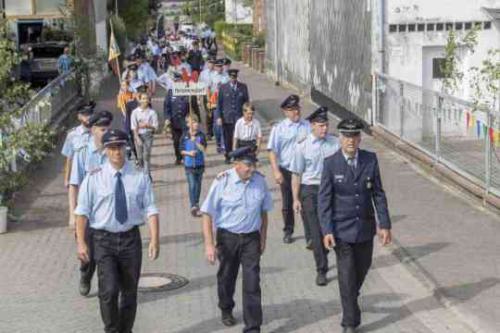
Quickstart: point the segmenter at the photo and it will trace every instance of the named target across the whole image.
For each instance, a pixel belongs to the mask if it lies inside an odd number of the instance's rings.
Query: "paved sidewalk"
[[[498,246],[494,239],[500,226],[493,215],[474,208],[417,172],[411,165],[388,149],[368,139],[364,144],[378,152],[393,219],[395,236],[405,250],[395,246],[384,250],[377,246],[375,261],[362,292],[363,322],[361,332],[450,332],[454,333],[473,332],[467,323],[476,316],[491,327],[484,326],[484,332],[496,332],[494,311],[498,308],[498,250],[467,240],[473,229],[493,246]],[[94,284],[91,298],[82,298],[77,293],[78,273],[73,234],[66,226],[67,201],[61,174],[62,159],[56,153],[53,159],[46,161],[34,177],[35,183],[20,194],[16,210],[23,213],[20,223],[9,225],[10,233],[0,236],[0,332],[101,332],[102,328]],[[217,309],[215,267],[208,265],[204,259],[200,220],[192,218],[189,213],[185,176],[182,167],[175,167],[171,141],[159,134],[155,139],[152,162],[155,193],[161,216],[161,255],[156,262],[143,261],[143,273],[165,272],[179,274],[189,279],[189,285],[175,291],[140,294],[135,332],[173,332],[177,333],[206,332],[241,332],[241,280],[237,289],[235,314],[240,324],[233,329],[224,329],[220,323]],[[270,217],[268,247],[262,261],[262,282],[264,309],[264,332],[338,332],[341,312],[336,276],[334,255],[330,255],[332,269],[329,273],[330,285],[318,288],[314,283],[315,274],[312,253],[305,250],[302,229],[299,221],[294,244],[284,245],[281,240],[280,195],[271,178],[267,157],[261,154],[262,169],[274,194],[275,208]],[[251,95],[259,109],[259,115],[265,123],[277,119],[279,102],[290,92],[274,85],[259,74],[243,68],[241,76],[249,85]],[[216,155],[213,141],[209,147],[202,197],[217,173],[226,168],[221,155]],[[115,110],[114,95],[118,85],[110,79],[101,97],[99,107]],[[442,286],[440,292],[455,299],[452,310],[443,307],[428,284],[430,278]],[[154,107],[161,113],[162,100],[161,96],[154,99]],[[485,256],[485,260],[472,260],[478,252]],[[147,246],[147,229],[143,228],[144,245]],[[306,102],[305,114],[315,107]],[[458,311],[467,315],[460,319]]]

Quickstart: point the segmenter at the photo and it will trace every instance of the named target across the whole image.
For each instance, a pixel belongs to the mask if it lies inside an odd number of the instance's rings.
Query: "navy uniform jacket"
[[[185,119],[189,112],[189,101],[187,96],[174,96],[172,91],[170,88],[164,101],[164,117],[170,121],[173,129],[185,129],[186,125]]]
[[[375,208],[380,228],[391,229],[391,224],[386,197],[382,185],[376,154],[363,150],[358,150],[357,166],[354,175],[340,149],[335,154],[325,159],[318,199],[318,213],[323,235],[332,234],[337,238],[349,243],[363,242],[372,239],[376,232]]]
[[[235,124],[238,119],[242,117],[242,108],[243,104],[249,101],[248,89],[245,83],[237,82],[236,85],[236,89],[233,89],[230,82],[223,84],[220,87],[218,95],[218,100],[216,112],[216,118],[222,118],[224,124]]]

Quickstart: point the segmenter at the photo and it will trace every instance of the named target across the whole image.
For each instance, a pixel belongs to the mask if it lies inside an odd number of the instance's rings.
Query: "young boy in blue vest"
[[[199,200],[201,191],[202,181],[205,166],[204,159],[205,150],[207,146],[206,135],[199,129],[199,118],[194,114],[190,114],[187,118],[188,129],[185,132],[182,137],[180,145],[181,154],[183,158],[187,180],[188,182],[189,196],[192,216],[195,217],[199,216]]]

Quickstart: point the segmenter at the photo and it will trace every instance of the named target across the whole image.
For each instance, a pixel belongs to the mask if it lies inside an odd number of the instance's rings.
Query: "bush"
[[[246,36],[252,36],[253,26],[254,25],[248,24],[231,24],[227,23],[224,21],[218,21],[214,23],[214,29],[217,34],[217,35],[222,36],[223,33],[230,34],[234,34]]]

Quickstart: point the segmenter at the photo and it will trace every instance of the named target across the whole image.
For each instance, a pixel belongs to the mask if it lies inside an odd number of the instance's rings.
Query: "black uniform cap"
[[[224,59],[217,59],[215,62],[215,66],[223,66],[224,64]]]
[[[96,105],[95,101],[91,100],[86,104],[79,108],[77,111],[79,114],[90,115],[94,112],[94,109]]]
[[[224,60],[224,65],[231,65],[232,63],[231,59],[230,59],[226,57],[227,58],[222,59]]]
[[[314,122],[317,123],[324,123],[328,122],[328,108],[323,106],[316,110],[310,115],[305,119],[312,123]]]
[[[281,103],[280,107],[283,109],[296,108],[299,106],[300,98],[298,95],[293,94],[289,96]]]
[[[178,72],[173,72],[173,74],[172,75],[174,80],[178,80],[182,79],[182,74]]]
[[[255,164],[258,160],[255,155],[254,151],[255,147],[251,146],[246,146],[233,150],[229,155],[229,157],[234,159],[236,161],[245,162],[243,163],[251,164]]]
[[[365,128],[364,127],[363,123],[359,120],[354,118],[343,119],[338,125],[337,128],[342,135],[350,137],[354,136],[359,135],[361,131]]]
[[[124,131],[117,129],[112,129],[108,131],[103,135],[102,142],[105,147],[116,146],[122,146],[126,145],[128,141],[128,137],[126,133]]]
[[[89,120],[89,125],[92,126],[110,126],[113,119],[113,117],[112,113],[106,110],[102,110],[92,115],[92,116]]]
[[[237,69],[228,69],[227,72],[230,77],[236,77],[234,78],[238,77],[239,70]]]
[[[207,58],[207,62],[211,63],[215,63],[216,59],[214,56],[210,56]]]

